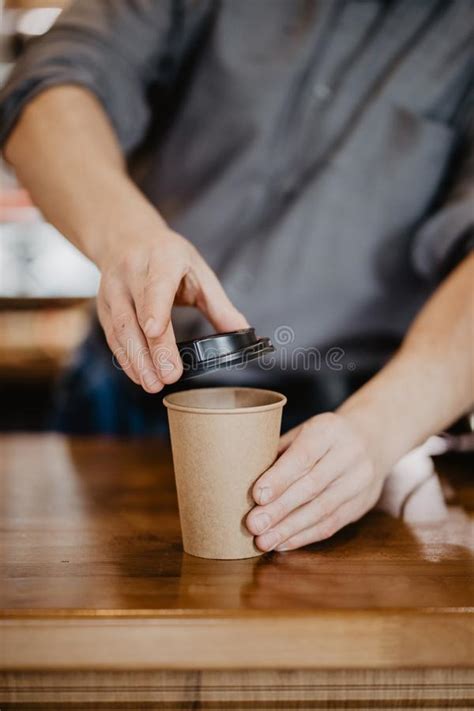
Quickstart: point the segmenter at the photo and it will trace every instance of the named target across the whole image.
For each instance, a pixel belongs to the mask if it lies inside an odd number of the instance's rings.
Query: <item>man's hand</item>
[[[175,382],[181,375],[182,368],[170,319],[173,303],[196,306],[219,332],[248,327],[246,320],[229,301],[212,270],[188,241],[171,230],[155,209],[128,176],[124,158],[109,119],[96,97],[83,87],[59,85],[45,91],[28,103],[6,145],[6,157],[13,164],[19,177],[48,220],[100,268],[102,276],[98,300],[98,312],[108,343],[120,365],[134,382],[139,383],[150,393],[156,393],[167,383]]]
[[[433,434],[440,432],[473,407],[473,315],[474,254],[464,259],[435,292],[412,324],[400,349],[386,366],[343,404],[335,414],[328,413],[314,417],[282,438],[279,459],[256,482],[253,493],[257,506],[248,514],[247,525],[261,550],[290,550],[328,537],[348,523],[357,519],[373,506],[379,498],[385,477],[400,458]]]
[[[275,464],[262,475],[254,486],[253,495],[257,505],[247,516],[247,527],[256,537],[256,544],[262,550],[291,550],[329,537],[345,525],[358,519],[375,504],[379,497],[383,483],[383,477],[377,469],[367,443],[348,418],[338,414],[326,413],[312,418],[302,425],[288,432],[280,440],[280,455]]]
[[[181,377],[182,367],[170,318],[173,304],[195,306],[204,314],[217,331],[229,331],[247,327],[247,320],[230,302],[216,276],[191,243],[157,220],[156,230],[147,238],[131,239],[125,242],[125,247],[111,252],[101,263],[102,278],[97,302],[98,314],[109,345],[118,362],[130,378],[150,393],[157,393],[166,384],[173,383]]]

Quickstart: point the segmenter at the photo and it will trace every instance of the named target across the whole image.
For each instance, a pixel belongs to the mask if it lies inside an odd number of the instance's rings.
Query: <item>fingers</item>
[[[253,497],[256,503],[262,505],[268,504],[279,496],[295,481],[303,476],[311,470],[317,461],[323,457],[329,449],[332,443],[331,433],[326,423],[332,415],[321,415],[302,426],[291,445],[282,453],[273,466],[268,469],[257,481],[253,489]]]
[[[170,320],[173,303],[195,304],[211,322],[218,331],[228,331],[248,327],[248,323],[232,304],[226,295],[216,276],[198,254],[191,250],[190,264],[186,265],[185,261],[163,256],[159,263],[154,259],[150,264],[143,284],[134,280],[131,287],[141,328],[148,342],[158,374],[163,383],[174,383],[182,375],[182,366]],[[166,272],[162,267],[166,263]]]
[[[152,246],[147,242],[144,248],[128,251],[121,255],[104,271],[98,299],[98,313],[109,345],[116,355],[117,361],[134,382],[140,382],[148,392],[158,393],[165,384],[170,384],[181,378],[182,366],[171,321],[171,312],[174,303],[199,307],[218,331],[229,331],[248,327],[247,321],[233,305],[228,298],[214,273],[187,240],[171,232],[161,239],[158,247]]]
[[[131,297],[124,291],[119,283],[109,282],[107,288],[103,290],[100,296],[98,312],[109,346],[116,352],[119,363],[125,362],[127,366],[126,373],[136,382],[140,382],[146,391],[152,393],[159,392],[163,386],[159,379],[151,358],[147,343],[139,326]]]
[[[246,319],[231,302],[224,290],[217,277],[210,267],[200,258],[196,271],[200,284],[200,291],[196,303],[198,307],[218,332],[224,332],[248,328],[249,325]]]
[[[182,373],[182,366],[171,321],[171,310],[180,279],[179,271],[174,274],[170,271],[164,274],[161,266],[155,269],[148,268],[148,276],[136,274],[129,281],[131,294],[133,298],[135,311],[142,336],[151,357],[152,366],[161,385],[170,384],[178,380]],[[157,392],[162,389],[157,387],[153,392]]]
[[[256,545],[262,550],[271,550],[280,545],[285,541],[307,528],[315,525],[331,516],[341,505],[356,498],[366,487],[366,482],[361,482],[360,472],[346,473],[325,489],[320,495],[294,510],[288,515],[256,538]]]
[[[345,526],[357,520],[367,512],[371,506],[370,500],[364,491],[359,496],[343,504],[326,518],[292,535],[276,546],[275,550],[281,552],[293,550],[309,544],[328,539]]]
[[[156,339],[152,339],[148,338],[148,343],[152,358],[153,363],[160,379],[163,384],[170,384],[177,381],[181,377],[183,368],[181,359],[176,344],[176,340],[173,327],[170,320],[163,335]]]
[[[367,509],[370,496],[375,501],[380,488],[380,482],[362,440],[339,415],[326,413],[315,417],[283,438],[281,445],[283,452],[273,466],[262,475],[255,485],[253,493],[258,505],[247,516],[247,527],[256,537],[256,544],[262,550],[272,550],[283,545],[289,539],[297,539],[301,531],[319,526],[320,522],[328,520],[346,503],[356,502],[350,510],[360,515]],[[366,509],[360,509],[360,496],[364,492]]]
[[[333,482],[341,476],[347,463],[344,451],[337,449],[332,449],[309,471],[290,485],[278,498],[265,506],[256,506],[249,514],[247,518],[247,526],[254,535],[258,535],[268,528],[273,527],[299,507],[317,497]]]
[[[133,365],[131,361],[128,357],[126,351],[119,343],[115,335],[112,323],[112,317],[110,308],[104,299],[101,292],[102,286],[97,298],[97,314],[109,347],[112,353],[113,363],[115,367],[124,371],[131,380],[137,384],[141,384],[133,369]]]
[[[149,272],[149,276],[145,280],[144,284],[136,284],[137,289],[132,287],[137,308],[137,312],[143,332],[148,339],[157,339],[164,334],[170,322],[172,307],[182,276],[178,270],[173,274],[169,269],[165,272],[160,268]]]
[[[124,349],[120,345],[114,334],[112,326],[112,321],[110,311],[104,304],[100,305],[98,301],[97,308],[99,319],[105,334],[107,342],[112,353],[114,366],[124,371],[127,375],[135,384],[140,385],[140,381],[133,371],[133,366]]]
[[[115,366],[124,371],[131,380],[137,385],[141,385],[141,383],[134,371],[132,363],[125,351],[114,337],[112,331],[112,335],[108,339],[108,344],[112,352]]]

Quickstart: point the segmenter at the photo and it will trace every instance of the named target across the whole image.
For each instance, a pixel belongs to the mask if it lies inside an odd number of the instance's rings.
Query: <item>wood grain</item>
[[[70,440],[57,436],[17,436],[0,437],[0,664],[4,670],[236,669],[243,668],[327,669],[369,667],[373,669],[471,667],[473,658],[473,554],[472,485],[468,484],[468,472],[456,461],[451,464],[455,498],[443,523],[412,527],[374,512],[325,543],[295,552],[239,561],[208,561],[185,555],[182,551],[171,460],[166,443],[152,441]]]
[[[472,709],[474,702],[474,678],[468,670],[432,669],[428,670],[284,671],[204,671],[173,672],[165,671],[143,672],[62,672],[26,672],[0,674],[0,701],[12,704],[12,708],[31,708],[30,703],[45,705],[55,703],[48,708],[85,709],[121,708],[134,709],[218,709],[226,711],[232,709],[276,709],[280,711],[292,709],[403,709],[420,708],[443,711],[447,709]]]

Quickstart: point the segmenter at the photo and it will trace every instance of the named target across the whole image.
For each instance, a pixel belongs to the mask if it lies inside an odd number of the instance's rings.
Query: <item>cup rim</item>
[[[167,395],[163,398],[163,403],[166,408],[170,410],[199,414],[239,414],[263,412],[283,407],[287,401],[287,397],[277,391],[260,388],[246,387],[230,387],[218,387],[200,388],[199,390],[203,392],[216,391],[257,391],[271,395],[276,396],[279,400],[263,405],[252,406],[233,408],[208,408],[200,406],[190,406],[174,403],[170,400],[176,395],[179,395],[190,390],[183,390]]]

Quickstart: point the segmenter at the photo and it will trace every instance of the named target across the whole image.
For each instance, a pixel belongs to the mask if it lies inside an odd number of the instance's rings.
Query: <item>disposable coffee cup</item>
[[[255,481],[276,460],[280,430],[282,410],[287,398],[278,392],[251,388],[226,387],[189,390],[167,395],[163,401],[168,411],[172,449],[184,550],[194,556],[213,559],[240,559],[261,555],[245,525],[245,518],[254,504],[251,492]]]

